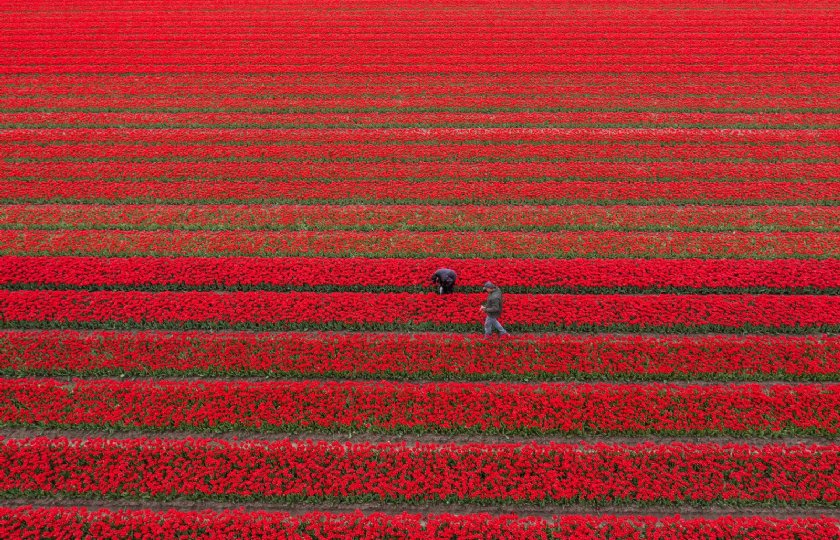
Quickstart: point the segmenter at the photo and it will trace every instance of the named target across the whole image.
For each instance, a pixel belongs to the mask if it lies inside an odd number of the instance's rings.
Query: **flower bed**
[[[525,435],[567,434],[606,435],[674,434],[681,435],[836,435],[840,430],[840,386],[833,384],[763,385],[585,384],[433,383],[301,381],[267,382],[224,381],[110,380],[0,379],[0,425],[75,428],[213,431],[309,432],[470,433]]]
[[[474,293],[445,295],[407,293],[303,292],[189,292],[0,290],[0,303],[3,307],[1,325],[8,328],[44,327],[73,328],[155,328],[302,329],[429,329],[466,331],[477,327],[484,319],[478,308],[487,295]],[[505,298],[503,322],[515,330],[582,331],[610,330],[663,331],[677,333],[714,332],[747,333],[758,330],[770,333],[819,333],[840,330],[840,297],[820,295],[694,295],[688,294],[630,295],[507,294]]]
[[[313,512],[297,515],[277,512],[213,511],[87,510],[83,508],[19,508],[0,508],[0,533],[8,537],[28,535],[38,537],[53,534],[71,537],[94,534],[99,538],[117,540],[143,535],[159,538],[180,535],[189,538],[206,538],[215,535],[234,535],[241,539],[264,538],[267,529],[276,538],[296,538],[300,534],[312,539],[352,538],[370,536],[410,540],[449,539],[454,535],[468,537],[500,537],[525,540],[576,535],[588,539],[635,539],[640,532],[663,535],[676,539],[689,539],[714,535],[774,538],[794,537],[827,538],[836,532],[837,520],[830,518],[779,518],[745,517],[700,518],[592,515],[560,516],[550,519],[509,515],[495,516],[487,514],[365,514],[359,512],[344,514]]]
[[[208,439],[173,440],[169,439],[85,440],[36,438],[2,440],[0,457],[10,472],[0,482],[0,496],[7,493],[161,499],[319,501],[414,503],[435,502],[490,504],[580,503],[659,504],[736,502],[748,504],[777,501],[794,505],[817,504],[827,506],[840,504],[840,493],[835,482],[817,471],[840,466],[840,449],[836,446],[761,446],[702,444],[637,445],[495,444],[444,445],[431,444],[313,442],[309,441],[237,442]]]
[[[196,231],[72,230],[54,231],[32,230],[0,230],[0,252],[10,255],[158,256],[258,256],[267,257],[290,256],[332,257],[477,258],[685,258],[755,258],[759,259],[796,258],[837,258],[840,254],[840,232],[642,232],[624,231],[484,232],[435,231],[430,232],[394,231]]]
[[[771,260],[669,259],[497,259],[396,259],[279,257],[275,258],[225,257],[200,258],[142,257],[120,258],[88,257],[29,257],[7,256],[0,258],[0,283],[8,287],[69,288],[130,288],[144,290],[217,288],[243,290],[251,288],[274,289],[430,291],[430,276],[440,267],[450,267],[458,270],[458,291],[478,292],[487,278],[510,292],[611,292],[615,293],[664,292],[800,292],[832,294],[840,289],[840,260],[776,259]]]
[[[592,335],[526,335],[510,340],[487,340],[463,334],[304,333],[108,331],[82,332],[63,330],[59,331],[0,331],[0,371],[7,375],[56,374],[83,376],[123,375],[144,376],[207,376],[388,378],[438,380],[566,380],[570,379],[637,380],[815,380],[840,381],[840,336],[697,335],[676,336],[596,334]]]

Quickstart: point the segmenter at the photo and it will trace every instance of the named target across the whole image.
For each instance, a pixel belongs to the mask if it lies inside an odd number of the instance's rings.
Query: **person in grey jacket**
[[[455,283],[457,279],[457,275],[454,270],[447,268],[439,268],[433,275],[431,279],[432,282],[439,294],[453,294]]]
[[[483,285],[484,290],[489,293],[486,303],[481,306],[481,311],[485,313],[486,317],[484,325],[484,329],[485,337],[490,337],[494,329],[498,331],[501,337],[508,336],[509,334],[498,320],[502,312],[502,294],[501,290],[489,281]]]

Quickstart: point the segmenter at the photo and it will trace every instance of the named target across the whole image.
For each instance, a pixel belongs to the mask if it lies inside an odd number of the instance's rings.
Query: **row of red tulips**
[[[514,205],[492,206],[473,205],[451,206],[404,205],[98,205],[14,204],[0,208],[0,228],[18,228],[189,229],[309,230],[340,229],[369,230],[588,230],[746,231],[840,230],[840,206],[790,206],[768,205],[755,206],[673,205],[607,205],[603,206],[581,205]]]
[[[559,73],[564,66],[577,73],[636,71],[640,66],[652,73],[701,72],[700,67],[716,68],[709,71],[760,74],[759,66],[777,73],[836,73],[830,43],[836,35],[829,9],[820,10],[826,14],[797,17],[769,12],[783,19],[761,17],[762,31],[755,31],[748,20],[715,19],[715,32],[711,40],[707,29],[694,28],[688,34],[685,22],[659,14],[640,26],[638,18],[583,15],[571,22],[571,13],[544,12],[545,20],[533,18],[508,22],[497,16],[487,17],[465,10],[442,17],[397,21],[368,16],[339,18],[332,20],[304,20],[293,16],[262,18],[256,28],[236,26],[226,17],[209,17],[199,12],[175,22],[193,24],[194,38],[206,42],[186,49],[169,48],[151,52],[131,46],[102,50],[97,58],[80,58],[78,48],[89,47],[98,39],[125,39],[127,33],[147,37],[148,27],[141,30],[120,28],[120,17],[104,17],[102,29],[86,27],[93,21],[78,18],[73,21],[78,33],[72,36],[63,35],[53,21],[24,20],[6,39],[17,46],[11,49],[8,62],[22,66],[4,66],[11,73],[32,73],[32,63],[45,68],[40,73],[56,73],[49,68],[58,65],[79,66],[90,66],[93,59],[108,73],[127,73],[111,63],[122,61],[161,66],[158,72],[184,73],[185,68],[206,74],[208,65],[222,66],[221,73],[230,73],[236,65],[232,56],[240,57],[239,72],[246,66],[254,69],[243,73],[314,73],[318,64],[324,73],[383,73],[381,62],[401,61],[402,72],[434,75],[438,73],[493,73],[493,66],[506,73]],[[603,31],[612,48],[595,53],[589,40],[592,30],[579,27],[588,23]],[[650,49],[650,37],[677,33],[684,40],[670,47]],[[246,31],[252,42],[217,38],[219,25],[228,24],[232,33]],[[389,25],[388,42],[354,27],[358,25],[380,27],[384,23]],[[158,41],[180,37],[175,27],[154,29]],[[474,41],[489,31],[505,35],[496,42]],[[330,35],[308,36],[337,27],[343,30]],[[423,36],[424,40],[396,38],[403,33]],[[442,62],[438,72],[428,70],[434,59]],[[767,43],[776,30],[786,39]],[[530,55],[530,61],[515,66],[515,59]],[[810,30],[813,40],[803,41],[800,36]],[[742,39],[721,45],[735,33]],[[35,31],[39,39],[24,40]],[[77,47],[68,52],[68,40]],[[747,35],[764,43],[753,44]],[[452,31],[463,27],[462,35]],[[467,39],[475,42],[464,48]]]
[[[840,179],[840,162],[758,162],[746,161],[702,162],[688,161],[604,160],[564,159],[557,161],[518,159],[506,161],[439,159],[382,159],[362,160],[303,158],[292,160],[265,158],[254,159],[189,157],[168,159],[88,159],[80,157],[27,160],[4,159],[0,164],[0,177],[95,180],[104,178],[125,179],[164,178],[170,179],[267,177],[296,181],[304,179],[365,180],[372,178],[390,178],[398,180],[417,178],[446,178],[454,180],[488,179],[495,180],[502,178],[524,180],[536,178],[579,180],[713,180],[774,181],[785,180],[808,181],[836,181]],[[0,113],[0,127],[15,127],[2,125],[4,114]],[[98,113],[93,116],[105,116],[112,113]],[[840,113],[836,123],[840,127]]]
[[[294,292],[255,291],[237,292],[192,291],[178,292],[47,290],[0,290],[0,324],[6,327],[96,327],[233,328],[408,329],[424,328],[466,330],[484,321],[479,307],[485,298],[484,294],[468,293],[441,296],[415,293]],[[572,330],[608,330],[687,332],[714,331],[727,332],[811,333],[840,330],[840,296],[814,295],[695,295],[691,294],[625,295],[507,294],[503,320],[513,329]]]
[[[381,179],[342,181],[276,181],[270,178],[256,178],[245,169],[222,178],[217,177],[175,181],[169,179],[93,180],[45,180],[40,177],[18,180],[0,180],[0,200],[6,203],[39,202],[129,202],[182,204],[199,202],[206,203],[245,202],[252,204],[263,203],[318,202],[324,203],[375,202],[478,204],[494,206],[513,204],[562,204],[566,203],[621,204],[632,202],[650,204],[728,204],[745,205],[765,204],[836,205],[840,202],[840,193],[835,182],[807,181],[800,182],[727,180],[723,181],[564,181],[538,178],[527,181],[478,179],[458,180],[435,178],[416,178],[412,180]]]
[[[829,9],[822,9],[823,15],[796,17],[767,10],[752,21],[716,18],[712,37],[706,28],[686,27],[685,22],[658,14],[641,25],[639,19],[599,14],[593,17],[546,11],[543,20],[531,18],[508,21],[497,15],[488,17],[469,11],[452,11],[447,18],[436,17],[399,21],[368,16],[303,20],[289,15],[258,19],[255,26],[239,27],[227,18],[192,12],[188,18],[171,17],[172,27],[121,28],[119,16],[104,18],[102,28],[91,28],[93,21],[77,18],[72,23],[76,33],[69,37],[54,21],[25,20],[6,37],[12,44],[5,69],[8,73],[56,73],[55,66],[68,65],[67,73],[159,73],[210,72],[209,66],[219,66],[217,73],[277,74],[316,73],[346,73],[351,74],[393,72],[381,64],[398,62],[399,72],[433,76],[439,73],[483,74],[496,72],[522,74],[615,72],[690,73],[836,73],[830,43],[836,35]],[[142,41],[153,30],[158,42],[180,37],[176,24],[192,24],[197,41],[189,49],[167,48],[154,51],[125,45],[126,33]],[[580,25],[591,25],[605,34],[599,36],[610,44],[610,49],[592,50],[592,28],[582,29]],[[98,40],[123,40],[123,46],[101,51],[93,58],[91,47]],[[671,47],[651,47],[651,37],[674,37]],[[501,35],[493,44],[480,40],[489,31]],[[379,28],[389,25],[388,33],[372,37],[369,27]],[[230,40],[230,35],[245,31],[252,41]],[[102,71],[70,69],[102,65]],[[219,25],[229,25],[229,33],[218,35]],[[124,69],[128,63],[139,64],[137,72]],[[442,62],[436,71],[430,69],[434,59]],[[781,40],[767,42],[779,31]],[[741,39],[724,43],[735,34]],[[336,28],[332,35],[320,34]],[[400,40],[403,34],[416,37]],[[761,32],[753,29],[762,22]],[[814,39],[802,41],[803,34]]]
[[[369,231],[347,230],[284,231],[212,230],[187,231],[179,230],[0,230],[0,255],[99,256],[167,256],[172,257],[235,256],[291,257],[298,256],[322,257],[483,258],[686,258],[721,259],[840,258],[840,232],[748,232],[586,231],[431,231],[379,230]]]
[[[305,94],[226,96],[222,95],[202,96],[110,96],[82,95],[70,96],[52,95],[11,97],[7,96],[0,97],[0,110],[7,112],[32,112],[36,110],[51,112],[58,110],[87,111],[105,109],[109,112],[123,112],[136,109],[148,109],[152,112],[168,108],[198,109],[238,109],[333,108],[337,107],[355,109],[375,107],[402,109],[429,108],[454,109],[543,110],[547,109],[563,111],[584,109],[596,111],[607,109],[616,110],[655,110],[664,111],[711,110],[733,112],[765,112],[769,111],[814,112],[825,109],[840,110],[840,99],[832,93],[794,97],[768,95],[764,92],[750,96],[692,96],[674,95],[636,96],[632,95],[608,96],[558,94],[528,95],[490,94],[474,96],[459,93],[449,96],[432,96],[424,95],[404,96],[372,95],[366,92],[355,95],[345,89],[340,95]]]
[[[517,503],[696,503],[741,503],[840,504],[836,470],[840,465],[840,449],[836,446],[763,446],[671,443],[666,445],[556,444],[454,444],[352,443],[278,440],[273,442],[202,439],[33,439],[0,439],[0,464],[7,473],[0,480],[0,493],[46,496],[70,495],[170,499],[180,498],[241,500],[426,502]]]
[[[651,143],[598,143],[542,142],[537,144],[514,141],[495,143],[484,141],[467,144],[461,142],[453,143],[444,139],[421,144],[367,143],[344,144],[321,142],[315,144],[291,143],[258,144],[250,143],[224,144],[176,144],[164,143],[144,144],[42,144],[1,144],[0,151],[7,160],[69,160],[80,161],[117,160],[129,161],[228,160],[304,160],[329,162],[355,160],[371,162],[375,160],[414,161],[506,162],[518,160],[531,163],[577,160],[587,162],[609,160],[644,163],[658,161],[711,162],[832,162],[837,159],[838,147],[826,144],[754,144],[732,143],[679,144],[655,142]]]
[[[93,48],[105,38],[101,33],[86,39],[90,55],[98,54],[95,65],[87,58],[62,55],[53,41],[39,41],[37,51],[26,50],[21,45],[33,45],[31,32],[23,39],[9,40],[18,56],[8,58],[15,64],[0,66],[0,75],[59,75],[69,73],[98,75],[105,71],[114,74],[135,75],[139,73],[210,74],[322,74],[340,75],[379,74],[383,72],[383,64],[365,62],[357,51],[307,58],[309,63],[300,63],[300,51],[289,51],[295,56],[280,56],[290,41],[276,41],[270,52],[254,55],[252,43],[221,52],[216,46],[201,53],[200,63],[194,64],[198,51],[162,58],[157,50],[152,54],[145,48],[141,54],[134,53],[103,56],[101,49]],[[593,63],[590,49],[584,57],[571,58],[564,55],[548,59],[542,57],[545,49],[541,46],[539,60],[525,62],[518,61],[509,54],[479,61],[469,52],[430,59],[420,52],[407,56],[392,56],[386,60],[400,72],[435,76],[442,71],[475,74],[499,73],[508,74],[536,73],[563,76],[567,74],[609,73],[660,74],[664,72],[675,74],[702,75],[711,72],[727,74],[769,74],[795,76],[804,71],[814,74],[834,75],[836,67],[830,64],[834,57],[819,52],[808,57],[800,64],[801,55],[789,56],[777,50],[763,52],[761,56],[728,55],[722,58],[718,51],[689,58],[693,63],[680,64],[686,59],[680,53],[645,57],[646,63],[633,63],[638,59],[629,54],[613,57],[611,63]],[[75,28],[69,40],[77,48],[83,43]],[[50,38],[43,24],[29,30]],[[307,53],[312,47],[325,45],[322,40],[307,45]],[[661,38],[658,28],[645,37]],[[630,45],[636,48],[649,45],[637,43]],[[392,47],[383,51],[392,54],[396,51]],[[252,38],[254,33],[249,27],[247,37]],[[772,34],[760,34],[756,37],[767,38]],[[470,18],[462,24],[475,24]],[[829,11],[833,4],[828,4],[823,11]],[[810,25],[803,32],[814,32]],[[331,28],[321,28],[322,32],[330,32]],[[357,47],[360,42],[347,40]],[[184,24],[195,24],[192,18]],[[215,34],[204,39],[217,39]],[[765,19],[760,22],[766,25],[769,21]],[[433,78],[431,84],[440,84]],[[821,34],[818,39],[830,36]],[[675,39],[685,39],[684,34]],[[23,62],[37,62],[28,65]]]
[[[840,260],[774,259],[766,260],[682,259],[397,259],[280,257],[276,258],[232,257],[142,257],[120,258],[92,257],[34,257],[0,256],[0,286],[36,286],[101,287],[153,289],[157,287],[194,289],[207,288],[289,288],[391,290],[429,289],[431,275],[440,267],[457,269],[459,290],[475,292],[489,279],[507,291],[608,292],[678,291],[682,292],[749,291],[762,292],[834,292],[840,289]]]
[[[684,144],[710,145],[731,144],[828,144],[840,142],[840,129],[790,130],[766,129],[739,129],[571,128],[476,128],[464,129],[442,128],[367,129],[363,128],[322,130],[300,129],[275,129],[177,128],[167,129],[77,128],[71,129],[21,129],[0,131],[0,144],[87,144],[94,140],[109,144],[121,143],[142,144],[371,144],[399,144],[403,143],[430,144],[445,142],[452,144],[472,144],[551,143],[578,144],[595,143],[663,145]],[[93,92],[118,88],[122,78],[105,77],[104,85],[94,77],[84,77],[81,81],[65,76],[53,87],[43,90],[51,94],[66,92]],[[454,87],[430,87],[416,84],[409,86],[385,86],[381,88],[401,92],[410,89],[432,92],[441,88],[454,92]],[[5,87],[4,92],[24,91],[29,95],[43,77],[34,80],[26,79],[18,86]],[[185,79],[176,75],[165,75],[163,81],[171,81],[176,89],[188,87],[194,76]],[[255,83],[244,87],[235,87],[232,91],[242,92],[246,89],[265,93],[269,88]],[[219,90],[218,86],[206,85],[188,90],[193,95],[197,92],[209,92],[215,95]],[[336,82],[330,89],[347,93],[356,87]],[[143,94],[155,80],[153,76],[143,76]],[[133,83],[119,90],[125,92],[137,91],[137,86]],[[785,86],[785,92],[801,90],[799,86]],[[659,86],[650,86],[647,91],[658,90]],[[599,92],[611,87],[601,86]],[[549,92],[559,91],[551,86]],[[492,84],[497,85],[498,74]],[[724,78],[730,84],[732,78]],[[600,78],[611,78],[602,74]]]
[[[795,55],[779,49],[725,54],[718,50],[694,54],[690,51],[674,51],[638,56],[633,52],[606,56],[593,60],[591,47],[584,52],[556,50],[548,57],[544,45],[528,53],[540,56],[523,63],[521,58],[526,52],[518,40],[518,49],[508,54],[485,54],[478,57],[471,51],[443,53],[432,50],[403,51],[394,46],[366,51],[368,55],[387,56],[371,63],[359,49],[365,42],[347,39],[340,43],[350,44],[355,49],[329,53],[312,53],[312,46],[324,47],[323,40],[306,44],[304,50],[291,48],[291,35],[269,42],[263,52],[255,51],[253,42],[218,50],[218,45],[209,50],[199,51],[192,48],[173,54],[161,54],[161,50],[107,54],[92,47],[110,37],[100,33],[82,40],[74,28],[72,36],[50,36],[47,31],[56,21],[51,22],[37,25],[21,38],[7,40],[11,45],[6,64],[0,71],[3,75],[83,73],[99,74],[103,72],[131,75],[139,73],[224,73],[241,75],[280,73],[378,74],[383,72],[383,61],[419,75],[434,75],[441,72],[518,74],[523,73],[550,73],[561,76],[567,73],[668,73],[704,74],[709,72],[762,74],[767,73],[795,75],[804,71],[814,74],[833,74],[837,71],[831,51]],[[800,32],[814,32],[813,26],[804,20]],[[816,39],[831,39],[832,33],[818,32]],[[191,18],[183,22],[194,30],[195,21]],[[649,35],[661,39],[661,27]],[[458,36],[457,44],[449,42],[461,48],[465,36]],[[215,39],[216,33],[204,34],[203,39]],[[637,50],[643,46],[637,42],[628,46]],[[70,56],[66,51],[69,46],[77,46]],[[460,24],[475,24],[474,19],[467,19]],[[45,39],[32,39],[33,31]],[[328,32],[333,29],[322,27],[315,31]],[[279,28],[271,27],[275,38]],[[423,35],[422,40],[439,37]],[[755,23],[767,25],[770,21],[765,20]],[[765,39],[773,34],[758,34]],[[83,43],[88,51],[81,54]],[[423,26],[414,26],[413,30],[421,30]],[[247,37],[254,36],[249,27]],[[97,52],[94,64],[90,58]],[[218,19],[215,25],[226,24]],[[458,24],[447,19],[446,24]]]
[[[372,74],[251,74],[248,78],[224,73],[214,74],[152,73],[133,76],[114,74],[6,74],[3,95],[9,98],[30,98],[37,96],[79,99],[177,97],[211,98],[246,97],[257,99],[268,97],[399,97],[408,101],[423,96],[430,98],[463,96],[467,97],[528,97],[541,98],[554,96],[615,98],[620,97],[647,98],[657,96],[670,100],[676,96],[750,98],[833,96],[838,79],[837,74],[733,73],[681,74],[656,73],[567,73],[562,77],[534,72],[514,74],[440,73],[428,78],[406,73],[380,73]],[[786,39],[775,35],[773,43],[783,43]]]
[[[837,519],[828,517],[810,518],[734,517],[704,518],[592,515],[563,515],[549,519],[511,515],[467,514],[364,514],[360,512],[341,514],[314,512],[295,514],[236,510],[206,511],[98,510],[59,507],[47,508],[16,507],[0,509],[0,534],[5,538],[78,538],[89,536],[105,540],[125,540],[141,538],[181,538],[185,540],[214,539],[263,539],[269,534],[279,540],[325,540],[339,538],[354,539],[387,537],[396,540],[450,540],[454,538],[470,538],[520,540],[546,540],[553,538],[632,540],[643,534],[651,540],[694,540],[710,537],[819,540],[832,537],[840,526]]]
[[[270,129],[283,128],[572,128],[692,128],[763,129],[773,128],[834,130],[840,128],[840,113],[799,113],[655,112],[469,112],[435,112],[346,113],[303,113],[271,114],[226,112],[188,113],[108,113],[62,112],[0,113],[0,127],[7,129],[34,128],[256,128]],[[774,178],[769,169],[764,172]]]
[[[565,380],[569,379],[640,380],[817,380],[840,381],[840,336],[750,336],[710,335],[686,336],[626,335],[528,335],[509,340],[488,340],[457,334],[289,333],[217,332],[84,332],[64,331],[0,331],[0,372],[10,375],[46,375],[219,376],[383,378],[450,380]]]
[[[834,436],[840,432],[840,386],[831,384],[770,385],[570,384],[341,382],[327,381],[246,382],[242,381],[90,380],[22,379],[0,379],[0,425],[127,430],[239,431],[280,432],[475,433],[528,435],[573,434],[782,435]]]
[[[552,82],[536,74],[502,78],[496,86],[487,82],[487,76],[447,78],[456,85],[443,85],[440,76],[438,86],[425,86],[418,81],[394,80],[389,83],[385,75],[371,76],[365,84],[349,76],[346,80],[306,80],[298,74],[299,83],[281,75],[252,77],[248,82],[234,76],[209,82],[213,78],[198,76],[186,78],[177,74],[160,75],[146,74],[142,85],[125,82],[126,77],[89,76],[82,80],[67,76],[40,77],[6,76],[7,83],[0,102],[12,106],[52,106],[56,104],[93,104],[154,106],[168,103],[183,104],[197,103],[204,106],[225,103],[241,106],[251,103],[307,104],[314,100],[337,100],[380,100],[388,105],[456,102],[454,98],[463,98],[466,103],[475,104],[482,100],[512,104],[527,104],[531,98],[537,103],[559,103],[556,96],[563,95],[568,99],[614,106],[625,98],[649,104],[656,97],[659,103],[681,103],[704,104],[733,103],[766,106],[778,99],[780,103],[835,103],[831,78],[824,76],[820,79],[787,76],[765,77],[765,86],[758,86],[752,81],[732,75],[691,80],[687,77],[682,85],[677,86],[666,80],[636,82],[620,76],[600,73],[567,81],[563,78]],[[592,83],[607,83],[593,92]],[[729,82],[727,87],[714,84],[714,80]],[[284,93],[276,93],[278,86],[284,86]],[[795,85],[781,86],[792,79]]]
[[[10,37],[21,38],[36,29],[44,31],[22,49],[27,52],[40,43],[51,43],[46,52],[62,52],[61,56],[92,62],[121,53],[133,53],[149,61],[187,57],[180,62],[188,67],[201,63],[204,54],[219,56],[241,50],[257,56],[271,50],[284,60],[289,50],[308,59],[324,59],[324,67],[331,67],[332,59],[354,54],[359,61],[394,44],[394,54],[422,54],[428,59],[465,55],[475,50],[476,63],[483,64],[490,58],[509,59],[515,52],[530,56],[548,51],[568,53],[595,63],[599,58],[669,56],[693,57],[696,51],[689,45],[700,44],[700,57],[732,58],[751,52],[774,50],[791,56],[790,44],[796,52],[826,49],[826,41],[836,35],[831,2],[815,0],[756,6],[747,2],[732,2],[738,8],[729,13],[716,9],[697,16],[693,12],[706,6],[697,1],[683,4],[694,15],[690,20],[673,12],[672,3],[629,2],[619,9],[600,3],[584,12],[558,3],[542,11],[530,11],[526,2],[510,2],[506,11],[485,0],[467,6],[442,1],[435,5],[448,7],[445,11],[403,2],[406,18],[396,20],[376,2],[367,2],[363,9],[353,10],[337,2],[327,2],[331,14],[313,11],[301,2],[288,11],[260,12],[250,21],[188,3],[176,13],[159,13],[162,3],[143,2],[144,11],[133,11],[135,25],[125,28],[117,24],[128,17],[123,13],[104,10],[111,4],[75,2],[84,6],[69,24],[60,25],[40,13],[23,13],[21,26],[10,30]],[[172,46],[153,53],[142,47],[132,47],[134,40],[125,41],[125,36],[151,38],[170,44],[184,36],[178,31],[191,21],[196,32],[189,50]],[[67,40],[76,37],[83,44],[91,47],[97,38],[114,43],[114,48],[101,52],[99,57],[82,58],[59,39],[52,43],[45,38],[58,36]],[[516,73],[528,72],[538,61],[516,66]],[[260,73],[261,64],[251,65],[243,61],[242,67],[255,68],[247,74]],[[252,43],[230,38],[244,34],[253,38]],[[342,45],[338,52],[329,46],[312,47],[319,43]],[[479,41],[492,31],[498,41]],[[153,24],[162,19],[172,22],[164,27]],[[603,31],[605,43],[592,43]],[[96,16],[102,16],[102,28],[95,26]],[[400,40],[402,32],[410,34],[414,39]],[[641,49],[637,41],[648,42],[648,48]],[[823,9],[801,9],[813,5]],[[72,28],[79,34],[67,35]],[[665,72],[680,73],[677,68]],[[417,73],[400,69],[399,73]],[[383,67],[368,62],[369,67]]]
[[[139,228],[284,229],[294,228],[333,229],[492,230],[580,230],[599,229],[636,230],[835,230],[840,228],[840,206],[790,206],[768,205],[753,206],[677,205],[507,205],[490,207],[479,205],[442,206],[438,205],[153,205],[45,205],[17,204],[4,206],[0,215],[0,224],[9,227]]]

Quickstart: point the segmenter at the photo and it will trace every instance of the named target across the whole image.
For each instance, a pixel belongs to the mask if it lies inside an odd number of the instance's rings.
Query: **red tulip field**
[[[840,3],[827,0],[532,0],[82,0],[13,2],[0,3],[0,539],[563,539],[840,539]],[[486,335],[498,289],[505,299],[499,321],[511,333]],[[438,268],[458,273],[451,295],[431,281]]]

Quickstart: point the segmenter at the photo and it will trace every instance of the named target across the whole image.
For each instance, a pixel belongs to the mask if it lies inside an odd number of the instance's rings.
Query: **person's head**
[[[483,287],[483,289],[486,291],[491,291],[497,288],[496,287],[491,281],[490,281],[486,281]]]

